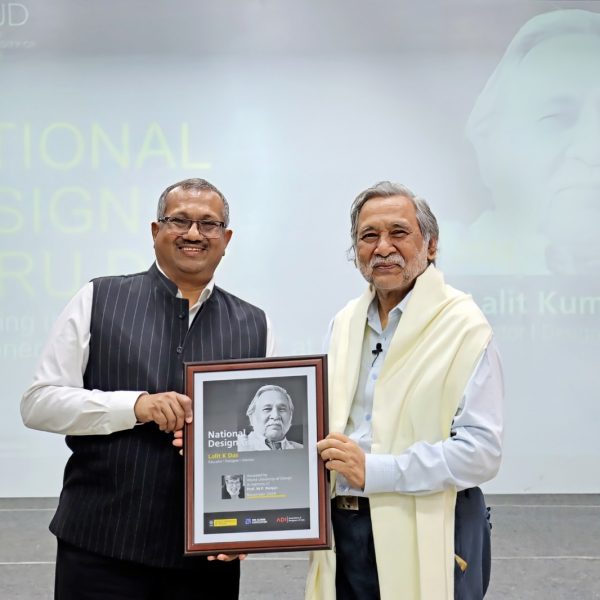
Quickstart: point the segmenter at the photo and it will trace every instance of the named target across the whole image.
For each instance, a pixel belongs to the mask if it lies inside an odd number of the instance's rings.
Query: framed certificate
[[[243,553],[276,551],[325,549],[331,547],[331,530],[327,471],[318,456],[316,442],[327,435],[327,392],[326,355],[186,363],[186,393],[193,400],[194,421],[184,429],[185,483],[185,554]]]

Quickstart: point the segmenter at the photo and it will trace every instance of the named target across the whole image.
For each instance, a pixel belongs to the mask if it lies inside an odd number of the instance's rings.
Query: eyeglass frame
[[[218,239],[226,227],[225,223],[221,221],[202,219],[197,220],[176,216],[164,216],[158,219],[158,222],[167,225],[167,227],[171,227],[177,232],[183,235],[189,232],[193,225],[196,225],[198,232],[208,239]],[[204,232],[202,228],[205,224],[215,225],[219,227],[215,235],[211,235]],[[178,227],[172,220],[176,220],[188,223],[187,229],[184,230]]]

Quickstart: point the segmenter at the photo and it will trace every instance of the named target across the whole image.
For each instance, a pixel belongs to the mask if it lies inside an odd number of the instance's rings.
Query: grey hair
[[[275,385],[265,385],[258,389],[253,398],[245,414],[249,417],[255,412],[256,406],[257,401],[261,395],[268,391],[274,391],[278,392],[284,396],[287,400],[289,405],[290,411],[293,412],[294,406],[291,397],[287,391],[282,387]]]
[[[439,237],[439,227],[435,216],[426,200],[417,196],[407,187],[401,184],[388,181],[381,181],[361,192],[355,199],[351,207],[351,233],[352,245],[348,252],[348,256],[350,260],[355,260],[356,249],[358,230],[358,223],[360,211],[366,202],[375,198],[384,198],[396,196],[401,196],[411,201],[415,208],[417,222],[422,236],[426,245],[432,240],[438,241]],[[435,263],[435,258],[430,262]]]
[[[525,23],[511,41],[499,63],[476,100],[466,126],[466,134],[478,153],[483,150],[495,122],[495,116],[502,111],[505,101],[503,92],[510,93],[511,88],[510,84],[515,69],[530,51],[543,42],[563,35],[576,34],[600,36],[600,14],[578,9],[568,9],[539,14]]]
[[[228,228],[229,222],[229,205],[224,195],[212,184],[205,179],[195,178],[191,178],[180,181],[169,186],[160,195],[157,207],[157,221],[165,216],[167,197],[172,190],[179,188],[184,191],[191,190],[199,192],[202,191],[208,191],[216,193],[221,199],[223,203],[223,218],[224,226]]]
[[[222,477],[224,477],[224,481],[231,480],[236,480],[243,484],[243,474],[226,474]]]

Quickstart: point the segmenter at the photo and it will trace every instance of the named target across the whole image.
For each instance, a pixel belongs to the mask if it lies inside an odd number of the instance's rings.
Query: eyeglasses
[[[200,234],[209,239],[215,239],[220,237],[222,229],[226,228],[224,222],[208,220],[194,220],[181,217],[170,217],[166,216],[158,219],[158,222],[166,224],[169,229],[174,232],[180,234],[184,234],[188,232],[195,223]]]

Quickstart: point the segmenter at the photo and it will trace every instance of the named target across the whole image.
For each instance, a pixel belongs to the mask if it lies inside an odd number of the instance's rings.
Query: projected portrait
[[[244,480],[242,474],[232,474],[230,475],[223,475],[222,478],[221,495],[222,499],[242,499],[245,497]]]
[[[600,237],[596,232],[600,214],[600,14],[579,10],[564,10],[538,15],[525,24],[516,35],[476,101],[467,124],[467,135],[475,150],[483,182],[491,193],[493,206],[479,217],[468,230],[466,240],[472,249],[496,248],[492,257],[481,252],[470,252],[474,261],[480,260],[487,272],[533,274],[554,273],[559,274],[600,273]]]
[[[302,448],[303,444],[287,439],[286,435],[292,425],[294,407],[291,396],[283,387],[275,385],[264,385],[258,389],[247,408],[246,415],[253,430],[246,435],[239,435],[237,441],[238,452],[264,450],[285,450]]]

